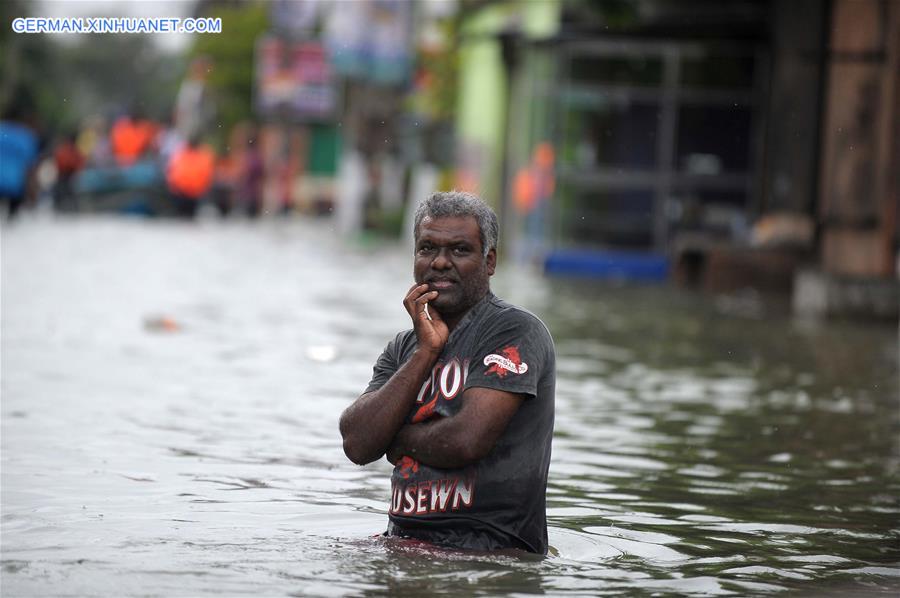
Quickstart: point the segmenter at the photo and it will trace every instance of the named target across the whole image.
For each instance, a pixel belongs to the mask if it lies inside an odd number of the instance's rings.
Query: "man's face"
[[[492,249],[484,256],[478,223],[473,216],[435,218],[425,217],[420,224],[415,248],[414,277],[417,283],[428,283],[430,291],[438,291],[438,297],[430,302],[443,315],[453,315],[463,313],[477,303],[489,289],[489,277],[494,273],[496,262],[496,251]]]

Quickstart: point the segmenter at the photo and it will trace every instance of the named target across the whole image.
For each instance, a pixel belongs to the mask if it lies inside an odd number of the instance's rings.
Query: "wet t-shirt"
[[[453,417],[466,400],[478,400],[464,395],[466,390],[475,386],[520,394],[525,398],[489,454],[475,463],[461,469],[438,469],[404,456],[393,470],[388,533],[456,547],[490,550],[512,547],[543,554],[548,550],[545,501],[554,417],[555,355],[552,339],[545,325],[535,316],[490,294],[472,308],[454,329],[429,376],[422,383],[416,402],[406,421],[414,425],[436,417]],[[367,393],[378,389],[411,357],[417,345],[415,333],[410,329],[395,336],[378,359]]]

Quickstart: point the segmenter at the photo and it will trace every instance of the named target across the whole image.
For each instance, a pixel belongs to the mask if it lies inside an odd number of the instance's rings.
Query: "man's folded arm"
[[[381,388],[362,395],[342,413],[339,424],[345,454],[353,462],[359,465],[364,465],[380,458],[386,452],[412,407],[422,383],[430,371],[436,359],[432,352],[416,350],[409,360],[401,366]]]
[[[438,417],[423,423],[408,425],[401,427],[387,453],[388,460],[394,463],[405,455],[432,467],[447,469],[464,467],[481,459],[488,455],[525,398],[523,395],[481,387],[471,387],[463,395],[463,405],[459,412],[451,417]]]

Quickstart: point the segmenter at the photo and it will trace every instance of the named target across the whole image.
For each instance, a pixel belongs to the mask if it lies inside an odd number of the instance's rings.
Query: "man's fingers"
[[[423,293],[414,303],[415,317],[424,320],[433,320],[428,308],[428,302],[436,298],[439,293],[435,291]]]
[[[406,297],[404,297],[404,302],[414,300],[417,296],[416,290],[423,285],[415,284],[408,290]]]
[[[420,287],[423,285],[414,284],[403,299],[403,305],[411,316],[415,318],[417,309],[415,302],[421,294]]]
[[[423,294],[416,299],[415,303],[420,306],[423,304],[433,300],[438,296],[438,291],[432,291]]]
[[[404,303],[408,302],[412,302],[419,298],[423,294],[427,292],[428,284],[414,284],[410,289],[404,299]]]

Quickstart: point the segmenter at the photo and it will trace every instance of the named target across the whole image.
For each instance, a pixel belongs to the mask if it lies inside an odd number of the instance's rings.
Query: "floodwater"
[[[551,553],[546,559],[430,549],[381,540],[389,498],[389,464],[356,467],[343,457],[337,426],[338,413],[364,388],[377,354],[396,331],[408,325],[400,300],[411,282],[411,257],[399,246],[341,242],[332,236],[330,221],[202,222],[195,225],[95,217],[32,218],[2,229],[2,590],[4,596],[396,595],[483,595],[543,593],[553,595],[889,595],[900,589],[900,478],[897,328],[890,324],[816,323],[791,319],[784,306],[749,294],[713,297],[656,288],[618,288],[545,280],[501,264],[494,290],[542,316],[555,336],[559,359],[556,430],[548,494]]]

